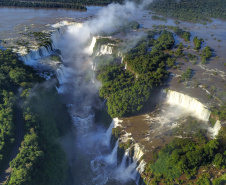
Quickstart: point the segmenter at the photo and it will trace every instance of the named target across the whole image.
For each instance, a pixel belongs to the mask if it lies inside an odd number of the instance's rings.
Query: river
[[[62,101],[66,104],[74,122],[73,132],[58,140],[62,144],[67,154],[71,171],[71,180],[67,184],[83,185],[88,184],[99,185],[103,184],[114,185],[127,184],[131,185],[135,184],[137,174],[136,170],[136,166],[126,171],[126,166],[117,166],[117,147],[113,152],[110,145],[111,129],[107,130],[106,125],[110,126],[110,122],[106,123],[95,123],[94,115],[95,113],[94,108],[98,109],[104,104],[98,97],[99,82],[92,83],[86,81],[87,71],[91,72],[91,63],[90,53],[83,52],[87,48],[81,43],[89,38],[80,39],[81,36],[86,37],[82,35],[82,31],[76,26],[70,26],[71,29],[67,29],[60,39],[56,41],[57,48],[53,48],[60,50],[63,63],[60,68],[55,71],[60,83],[58,91],[62,96]],[[98,12],[103,7],[89,6],[87,12],[83,12],[70,10],[56,9],[44,9],[22,8],[0,8],[2,13],[3,18],[0,23],[0,36],[4,39],[13,38],[18,38],[22,32],[26,29],[32,29],[36,31],[49,29],[53,29],[52,24],[63,20],[83,22],[88,20]],[[38,66],[40,60],[45,61],[48,57],[48,55],[38,57],[38,59],[30,58],[25,62],[30,65],[34,65]],[[5,25],[6,21],[10,24]]]
[[[87,52],[87,40],[91,41],[91,35],[114,28],[116,22],[109,21],[108,18],[112,16],[114,21],[114,17],[120,12],[119,6],[113,11],[109,8],[94,6],[89,6],[87,12],[59,9],[44,9],[22,8],[12,8],[4,7],[0,8],[2,15],[0,22],[0,38],[3,39],[14,37],[18,37],[25,29],[29,29],[38,31],[48,29],[53,29],[52,25],[63,20],[83,22],[94,20],[84,28],[80,28],[76,25],[68,27],[57,42],[55,49],[60,49],[63,63],[55,72],[61,84],[57,87],[58,91],[62,96],[62,100],[67,105],[74,122],[74,129],[72,133],[60,139],[61,142],[68,156],[71,169],[71,184],[76,185],[99,185],[103,184],[112,185],[118,185],[125,184],[132,185],[136,184],[137,176],[135,166],[128,167],[124,165],[117,165],[117,150],[110,148],[110,141],[111,129],[107,131],[104,123],[95,123],[95,110],[101,107],[103,102],[98,97],[98,89],[101,84],[94,79],[95,83],[86,81],[88,74],[92,74],[91,65],[91,52]],[[219,41],[214,40],[214,48],[221,58],[226,56],[222,48],[225,48],[225,35],[224,31],[225,25],[222,21],[216,20],[206,26],[198,24],[192,23],[181,22],[181,27],[187,27],[192,33],[193,38],[196,34],[207,39],[205,45],[211,43],[210,39],[212,38],[211,33],[214,33],[215,37],[222,40],[222,47],[216,48]],[[136,13],[136,17],[126,11],[134,11],[133,7],[129,5],[121,8],[126,12],[123,16],[138,20],[143,26],[141,33],[147,28],[151,28],[153,24],[158,24],[175,25],[174,20],[169,19],[167,23],[159,21],[150,21],[150,15],[148,11]],[[39,58],[38,60],[30,61],[32,65],[39,62]],[[214,31],[219,28],[219,32]],[[44,56],[41,60],[46,60]],[[109,12],[113,13],[113,17]]]

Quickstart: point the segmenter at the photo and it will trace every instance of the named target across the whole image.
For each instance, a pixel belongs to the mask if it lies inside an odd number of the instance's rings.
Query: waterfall
[[[167,95],[167,102],[172,105],[176,105],[181,107],[185,109],[190,112],[194,113],[194,117],[195,116],[199,119],[204,121],[208,121],[211,112],[200,102],[194,98],[179,92],[168,90]]]
[[[93,50],[95,46],[97,38],[95,36],[94,38],[93,36],[92,41],[88,49],[88,53],[91,54],[93,53]]]
[[[119,167],[118,168],[119,171],[123,171],[127,168],[127,164],[126,163],[129,156],[129,154],[130,148],[128,148],[125,152],[121,163]]]
[[[130,147],[126,149],[122,158],[121,162],[115,171],[115,177],[119,180],[123,182],[133,179],[138,185],[140,177],[140,174],[144,171],[146,163],[143,159],[142,161],[141,158],[144,154],[139,144],[135,143],[130,146]],[[113,165],[111,164],[117,165],[117,152],[119,148],[119,142],[126,142],[130,139],[134,141],[132,137],[131,139],[131,134],[127,133],[123,134],[125,135],[120,136],[116,142],[116,143],[112,152],[104,158],[107,163]],[[120,123],[123,122],[117,118],[114,118],[106,134],[107,135],[106,139],[107,138],[105,142],[109,143],[109,135],[111,135],[111,132],[112,128],[121,127]],[[134,152],[130,153],[132,149]]]
[[[110,144],[112,135],[112,130],[114,127],[115,125],[113,120],[112,122],[108,129],[106,133],[106,139],[104,143],[105,145],[110,146],[111,142]]]
[[[111,154],[105,157],[105,161],[109,164],[116,164],[117,162],[117,155],[118,145],[118,141],[117,141],[114,148],[111,153]]]
[[[34,50],[25,55],[21,56],[20,57],[21,60],[27,65],[33,65],[31,66],[35,65],[34,59],[35,60],[37,60],[42,58],[46,56],[49,56],[51,52],[52,51],[51,46],[44,46],[40,47],[38,50]]]
[[[134,146],[134,154],[133,159],[137,161],[142,157],[144,153],[143,152],[140,147],[139,144],[136,143]]]
[[[210,133],[212,138],[215,138],[218,134],[221,128],[221,122],[218,120],[217,120],[214,126],[215,127],[212,127],[208,128],[208,130]]]
[[[108,54],[112,54],[113,52],[113,47],[109,45],[101,45],[99,51],[97,52],[97,56],[105,55]]]
[[[51,55],[53,51],[54,50],[58,49],[58,43],[61,37],[65,30],[65,28],[62,28],[58,29],[53,32],[52,33],[50,38],[51,42],[51,44],[46,46],[42,46],[36,50],[33,50],[25,55],[21,55],[19,58],[27,65],[34,66],[38,65],[38,60],[39,60],[44,57]]]
[[[56,71],[56,74],[59,84],[63,84],[63,83],[67,82],[67,78],[69,77],[71,72],[72,72],[71,69],[66,67],[62,64],[61,65]]]
[[[71,22],[64,20],[59,22],[58,22],[52,25],[51,26],[55,28],[66,27],[64,26],[72,25],[76,25],[77,27],[81,27],[84,25],[82,23],[76,22]]]
[[[51,46],[53,50],[55,50],[59,48],[58,45],[58,43],[59,41],[66,29],[63,27],[64,28],[60,28],[55,31],[51,34],[51,42],[52,40]]]
[[[74,125],[76,128],[76,141],[74,144],[76,149],[75,154],[75,160],[72,165],[82,166],[89,174],[84,176],[83,170],[77,169],[75,175],[78,179],[82,176],[83,184],[89,184],[92,182],[95,184],[104,184],[111,181],[117,182],[120,181],[125,182],[132,179],[136,181],[138,175],[143,169],[140,165],[139,161],[142,154],[141,149],[138,144],[132,146],[134,149],[134,155],[130,156],[130,149],[126,150],[121,164],[117,165],[117,157],[119,146],[119,140],[116,141],[113,150],[111,150],[110,143],[112,132],[112,128],[118,127],[122,121],[117,118],[115,118],[107,131],[104,129],[94,124],[94,116],[92,110],[83,109],[88,106],[93,106],[93,102],[89,91],[95,86],[90,83],[83,83],[83,76],[79,74],[79,68],[72,68],[68,65],[61,64],[59,68],[54,69],[60,85],[57,88],[58,93],[61,93],[67,96],[67,100],[64,101],[68,104],[68,109],[73,119]],[[39,60],[46,56],[51,55],[53,51],[57,49],[61,50],[63,56],[62,61],[66,63],[67,59],[71,60],[72,59],[67,57],[67,52],[61,48],[62,46],[58,43],[61,39],[62,31],[63,27],[53,32],[51,36],[52,44],[46,47],[42,47],[37,50],[32,51],[26,55],[20,57],[26,64],[35,66],[41,65]],[[100,53],[111,54],[113,47],[107,45],[104,46],[100,46]],[[91,44],[88,48],[93,51],[93,49],[96,43],[96,37],[93,37]],[[74,55],[72,60],[75,60]]]
[[[144,171],[146,163],[144,160],[140,160],[144,153],[143,152],[137,143],[128,148],[125,152],[123,157],[121,163],[117,169],[116,175],[118,176],[116,177],[122,181],[124,181],[130,179],[134,179],[132,180],[136,181],[136,184],[139,184],[139,181],[141,173]],[[129,153],[132,147],[134,148],[134,154],[132,157]]]

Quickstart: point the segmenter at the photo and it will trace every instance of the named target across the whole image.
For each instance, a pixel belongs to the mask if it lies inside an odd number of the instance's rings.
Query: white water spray
[[[191,97],[182,93],[181,93],[174,91],[168,90],[167,95],[167,102],[172,105],[176,105],[185,109],[185,110],[194,114],[194,116],[201,120],[206,121],[208,121],[211,112],[200,102],[194,98]]]

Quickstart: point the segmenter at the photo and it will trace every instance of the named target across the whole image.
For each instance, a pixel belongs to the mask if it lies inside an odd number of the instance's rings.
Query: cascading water
[[[208,132],[209,131],[212,138],[215,138],[218,134],[221,128],[221,122],[218,120],[217,120],[214,126],[215,127],[212,127],[208,128]]]
[[[111,176],[107,178],[110,179],[117,179],[117,181],[120,181],[120,184],[125,183],[129,181],[129,184],[135,184],[133,183],[139,184],[140,175],[144,170],[146,163],[143,159],[139,164],[139,161],[143,155],[144,154],[140,147],[137,143],[132,145],[127,149],[126,150],[122,158],[122,161],[117,165],[118,161],[118,157],[119,141],[121,138],[117,140],[111,153],[107,155],[104,155],[96,157],[91,163],[92,165],[92,169],[96,170],[101,163],[102,168],[103,167],[104,167],[104,171],[109,173],[109,168],[111,168],[111,172],[110,170]],[[121,127],[120,122],[122,121],[117,118],[114,118],[112,123],[106,133],[106,141],[109,143],[107,144],[110,148],[110,142],[111,132],[112,128]],[[124,142],[125,142],[129,139],[131,139],[129,134],[125,134],[125,135],[121,137],[124,138]],[[133,148],[133,154],[130,154],[130,152]],[[95,182],[98,184],[96,180],[95,178]],[[100,176],[97,178],[100,179]]]
[[[204,121],[208,121],[211,112],[200,102],[194,98],[191,97],[185,94],[174,91],[168,90],[167,93],[166,98],[167,96],[167,103],[171,104],[172,105],[176,105],[185,109],[186,109],[186,111],[193,113],[197,118]]]
[[[196,117],[201,120],[206,122],[209,121],[209,116],[210,118],[211,111],[206,108],[203,104],[194,98],[191,97],[182,93],[181,93],[174,91],[168,90],[166,95],[167,101],[167,103],[173,106],[176,106],[182,109],[176,112],[173,116],[174,118],[175,114],[177,116],[184,113],[188,113]],[[214,138],[217,136],[221,128],[221,124],[219,120],[217,120],[213,127],[210,127],[207,129],[210,134],[211,137]],[[171,119],[170,117],[169,121]],[[169,117],[171,116],[166,116]]]
[[[94,185],[103,184],[114,185],[127,183],[129,181],[130,185],[135,184],[138,176],[138,171],[140,172],[141,167],[137,167],[137,163],[140,157],[139,150],[135,145],[135,153],[132,158],[128,156],[128,150],[125,154],[125,159],[121,165],[117,166],[117,160],[118,142],[117,140],[112,151],[111,146],[111,140],[112,128],[118,126],[121,120],[115,119],[107,130],[100,126],[96,125],[94,122],[94,117],[95,115],[92,107],[101,107],[102,103],[98,98],[98,90],[99,84],[85,81],[86,76],[86,72],[91,66],[85,64],[90,62],[89,52],[87,53],[86,48],[81,47],[74,49],[69,47],[65,47],[67,36],[71,34],[67,29],[61,28],[52,33],[51,38],[52,42],[51,46],[45,47],[41,47],[39,50],[31,52],[25,56],[21,56],[21,59],[27,64],[35,67],[41,64],[41,60],[45,57],[51,55],[56,49],[60,50],[62,63],[57,69],[53,68],[59,83],[57,87],[57,90],[62,96],[63,101],[67,104],[68,109],[73,119],[76,130],[75,152],[73,160],[70,163],[73,175],[75,180],[75,184],[96,184]],[[96,42],[96,37],[93,37],[91,44],[88,48],[91,53]],[[108,49],[104,48],[106,54],[107,53],[113,52]],[[126,163],[127,159],[131,162]],[[83,65],[77,65],[82,62]],[[71,48],[73,50],[69,52]]]
[[[95,46],[97,38],[95,36],[94,38],[93,36],[92,41],[89,47],[88,48],[89,55],[90,54],[94,53],[93,52],[93,50]]]
[[[99,51],[97,52],[97,56],[98,56],[109,54],[113,54],[113,47],[109,45],[101,45]]]
[[[40,65],[38,63],[38,61],[44,57],[51,55],[54,50],[58,49],[58,43],[62,35],[65,31],[65,28],[60,28],[56,30],[51,34],[50,40],[51,38],[51,45],[43,46],[36,50],[34,50],[25,55],[20,56],[20,59],[27,65],[29,65],[35,67],[36,65]]]

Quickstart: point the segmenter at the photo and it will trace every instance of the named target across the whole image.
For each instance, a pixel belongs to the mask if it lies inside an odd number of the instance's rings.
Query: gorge
[[[197,146],[210,146],[209,141],[215,141],[221,128],[225,127],[223,122],[213,107],[222,103],[215,98],[205,101],[207,92],[205,85],[193,87],[194,81],[186,79],[184,83],[174,82],[182,77],[188,67],[193,67],[192,75],[202,83],[208,81],[208,86],[213,85],[207,80],[207,69],[194,64],[178,56],[175,68],[170,68],[166,61],[176,56],[177,42],[182,40],[177,35],[165,30],[151,30],[152,25],[141,24],[149,28],[133,29],[125,26],[125,30],[121,29],[127,23],[134,19],[137,9],[133,3],[129,2],[122,5],[115,4],[105,7],[94,17],[82,22],[59,22],[53,25],[54,30],[50,35],[51,44],[43,46],[26,54],[18,50],[13,50],[19,54],[20,60],[34,68],[39,75],[46,78],[45,87],[50,83],[49,79],[58,79],[54,85],[63,103],[67,105],[67,109],[73,121],[72,135],[62,136],[59,140],[67,155],[70,168],[71,184],[97,184],[118,185],[124,184],[131,185],[135,184],[139,185],[151,182],[150,178],[158,177],[154,164],[163,159],[157,153],[169,146],[174,139],[189,139],[193,142],[198,140]],[[111,112],[106,110],[110,108],[109,99],[112,92],[107,92],[109,96],[104,95],[100,96],[100,89],[109,82],[99,76],[105,77],[104,68],[111,70],[111,66],[113,70],[112,76],[123,76],[126,80],[122,87],[127,86],[127,82],[132,84],[137,94],[141,96],[141,100],[135,102],[135,111],[130,114],[126,113],[118,118],[113,115],[116,108],[112,106]],[[144,52],[144,56],[155,62],[153,66],[143,65],[145,73],[132,66],[130,59],[127,55],[131,50],[139,48]],[[159,40],[164,33],[170,42],[171,48],[159,49],[155,54],[155,46],[163,41]],[[218,89],[224,89],[222,80],[225,76],[224,69],[219,76],[215,75],[217,91],[214,97],[218,96]],[[185,56],[191,53],[196,55],[195,51],[189,49],[191,43],[184,42],[184,49]],[[138,84],[139,80],[148,81],[151,74],[154,80],[148,87],[144,82]],[[138,20],[147,19],[143,16],[148,16],[148,11],[137,17]],[[132,91],[130,85],[127,90],[119,91],[119,94]],[[150,92],[150,96],[143,98],[142,92]],[[218,62],[216,68],[222,68],[222,62]],[[120,83],[125,81],[116,78],[115,83]],[[135,89],[137,84],[142,88],[139,92]],[[190,125],[195,128],[186,129]],[[158,62],[158,56],[163,57]],[[170,51],[176,52],[170,55]],[[137,59],[137,63],[143,61]],[[150,73],[146,71],[150,67]],[[168,75],[167,69],[172,75]],[[212,125],[208,121],[212,119]],[[159,73],[152,72],[153,69]],[[182,66],[179,62],[184,63]]]

